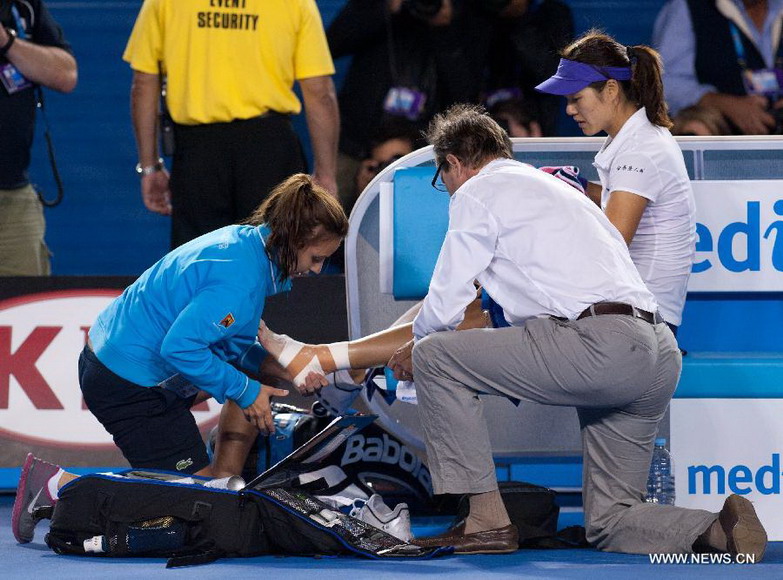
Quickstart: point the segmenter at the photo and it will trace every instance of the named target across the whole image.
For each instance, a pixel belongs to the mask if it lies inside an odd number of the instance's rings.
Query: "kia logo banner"
[[[89,290],[67,290],[23,295],[0,301],[0,438],[25,444],[55,448],[72,448],[102,450],[114,449],[112,438],[85,406],[78,383],[77,364],[91,325],[100,313],[120,291],[112,289],[93,289]],[[206,430],[216,423],[220,407],[213,399],[193,409],[199,427]]]

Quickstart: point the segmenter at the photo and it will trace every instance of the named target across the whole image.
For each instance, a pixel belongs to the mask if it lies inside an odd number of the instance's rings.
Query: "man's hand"
[[[141,189],[144,205],[151,211],[163,215],[171,215],[172,211],[171,200],[169,186],[169,173],[165,168],[147,175],[141,177]]]
[[[768,111],[768,99],[760,95],[751,95],[739,96],[724,94],[707,93],[698,104],[716,108],[745,135],[764,135],[769,134],[776,124],[773,117]]]
[[[412,351],[415,342],[411,340],[398,349],[394,353],[387,365],[394,372],[394,377],[398,380],[404,380],[408,381],[413,380]]]
[[[287,390],[262,385],[256,400],[246,408],[242,409],[246,419],[251,423],[256,426],[263,435],[270,435],[275,432],[271,408],[271,400],[273,396],[281,397],[289,395]]]

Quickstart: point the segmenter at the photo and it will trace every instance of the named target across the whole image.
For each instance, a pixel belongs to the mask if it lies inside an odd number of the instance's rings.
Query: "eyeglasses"
[[[447,162],[444,161],[438,165],[434,176],[431,182],[431,186],[438,191],[445,192],[449,192],[445,184],[441,178],[441,173],[443,169]]]

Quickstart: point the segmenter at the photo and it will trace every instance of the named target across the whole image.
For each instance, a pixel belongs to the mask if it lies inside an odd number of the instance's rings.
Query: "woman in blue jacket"
[[[280,184],[244,224],[224,227],[196,239],[170,252],[143,274],[98,316],[79,362],[79,381],[88,407],[110,433],[132,466],[173,470],[210,475],[204,445],[189,407],[196,401],[211,396],[220,402],[233,401],[248,420],[265,434],[273,430],[269,399],[286,391],[264,386],[237,368],[258,374],[266,353],[256,339],[266,297],[291,289],[291,276],[320,272],[325,259],[335,251],[347,232],[347,219],[338,202],[303,174],[297,174]],[[196,397],[199,390],[208,396]]]
[[[287,391],[263,384],[238,369],[267,378],[267,353],[256,339],[266,297],[291,289],[291,277],[320,272],[325,259],[335,252],[347,233],[348,221],[339,203],[308,176],[298,173],[279,185],[244,224],[224,227],[176,248],[146,271],[101,313],[89,332],[89,339],[79,359],[79,381],[87,406],[112,436],[133,468],[154,468],[208,476],[231,475],[240,471],[248,440],[255,439],[257,429],[266,435],[274,430],[270,404],[271,397],[286,395]],[[35,524],[32,509],[55,502],[58,488],[75,476],[30,455],[23,467],[11,524],[19,542],[31,541]],[[218,466],[211,465],[190,407],[210,397],[225,404],[220,422],[223,444],[218,440]],[[312,374],[299,390],[310,393],[324,378]]]

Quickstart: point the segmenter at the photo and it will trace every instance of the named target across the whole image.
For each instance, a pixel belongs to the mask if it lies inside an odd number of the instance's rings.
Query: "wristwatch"
[[[165,168],[164,160],[160,157],[154,165],[143,166],[138,162],[135,168],[136,173],[143,177],[162,170]]]
[[[4,58],[17,38],[17,34],[15,30],[10,28],[4,27],[6,32],[8,36],[8,40],[6,42],[0,49],[0,58]]]

